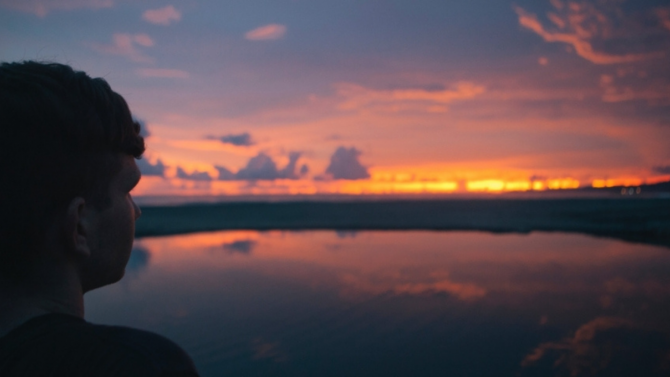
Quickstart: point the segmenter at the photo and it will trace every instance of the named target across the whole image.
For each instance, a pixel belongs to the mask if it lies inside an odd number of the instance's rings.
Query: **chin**
[[[83,289],[84,293],[103,287],[109,285],[119,282],[125,275],[125,268],[120,271],[120,272],[103,276],[98,276],[94,279],[89,280],[83,284]]]

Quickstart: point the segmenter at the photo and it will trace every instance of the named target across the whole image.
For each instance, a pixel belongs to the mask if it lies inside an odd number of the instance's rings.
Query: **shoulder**
[[[198,376],[191,358],[175,343],[162,336],[146,331],[117,326],[95,325],[78,318],[53,314],[38,318],[22,326],[9,335],[0,340],[0,375],[40,375],[47,374],[57,376],[160,376]]]
[[[188,354],[174,342],[160,335],[150,332],[127,327],[99,325],[85,323],[85,332],[89,342],[100,344],[101,351],[110,357],[125,365],[130,369],[143,369],[156,375],[167,375],[176,373],[180,375],[196,375],[194,365]]]

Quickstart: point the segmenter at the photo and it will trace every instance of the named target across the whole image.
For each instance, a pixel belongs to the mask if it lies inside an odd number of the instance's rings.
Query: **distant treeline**
[[[614,193],[629,194],[660,193],[670,193],[670,181],[653,184],[649,185],[645,184],[637,186],[616,186],[604,188],[595,188],[591,187],[575,189],[581,191],[590,191],[603,192]],[[631,192],[630,190],[634,190]]]
[[[478,231],[524,233],[539,231],[581,233],[670,247],[670,198],[654,198],[635,196],[602,198],[503,199],[407,200],[386,200],[342,202],[242,202],[172,206],[143,206],[143,216],[137,221],[136,236],[141,237],[221,230],[425,230]]]

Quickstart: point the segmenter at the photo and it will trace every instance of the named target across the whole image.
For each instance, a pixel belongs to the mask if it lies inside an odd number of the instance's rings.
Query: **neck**
[[[84,318],[84,309],[83,292],[76,273],[66,268],[47,271],[37,271],[33,274],[36,278],[28,279],[26,284],[12,284],[0,283],[0,336],[4,336],[13,329],[31,319],[45,314],[56,313],[72,315],[80,318]]]

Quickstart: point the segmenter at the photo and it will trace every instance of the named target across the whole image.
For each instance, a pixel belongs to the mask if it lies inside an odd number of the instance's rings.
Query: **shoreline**
[[[227,230],[390,230],[479,231],[496,233],[565,232],[619,239],[624,241],[657,245],[670,248],[670,198],[604,198],[600,199],[482,199],[452,200],[393,200],[334,202],[234,202],[210,204],[193,204],[174,206],[142,206],[142,217],[136,222],[136,238]]]

